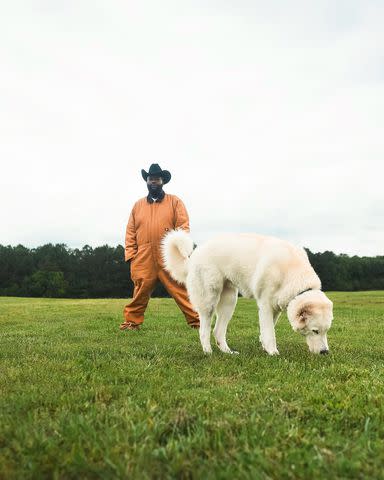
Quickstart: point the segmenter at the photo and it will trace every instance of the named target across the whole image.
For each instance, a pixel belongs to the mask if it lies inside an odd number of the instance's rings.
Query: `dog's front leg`
[[[274,324],[274,320],[273,309],[267,306],[259,306],[259,310],[260,339],[262,345],[265,351],[270,355],[278,355],[279,353],[277,349],[275,333]]]

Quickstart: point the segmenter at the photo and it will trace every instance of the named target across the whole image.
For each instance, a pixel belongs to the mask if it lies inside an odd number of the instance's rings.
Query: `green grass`
[[[118,331],[125,300],[77,300],[0,298],[0,479],[54,478],[63,479],[167,478],[188,479],[384,479],[384,372],[384,292],[330,293],[335,307],[335,321],[329,333],[330,356],[314,356],[308,352],[304,339],[291,331],[285,315],[276,327],[280,357],[268,357],[259,347],[256,309],[253,301],[240,299],[229,329],[228,344],[241,353],[230,357],[215,350],[211,358],[203,355],[196,331],[188,328],[172,299],[152,299],[141,332]]]

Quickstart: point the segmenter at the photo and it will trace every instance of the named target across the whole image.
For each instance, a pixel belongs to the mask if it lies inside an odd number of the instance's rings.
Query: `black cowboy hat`
[[[166,170],[162,170],[160,166],[157,164],[152,164],[149,169],[148,173],[144,170],[142,168],[141,173],[143,178],[146,182],[148,176],[157,176],[162,177],[164,185],[165,184],[166,184],[170,181],[171,177],[171,173],[170,172]]]

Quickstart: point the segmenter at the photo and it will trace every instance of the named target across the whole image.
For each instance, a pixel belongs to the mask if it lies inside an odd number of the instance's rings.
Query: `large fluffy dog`
[[[162,245],[162,250],[165,267],[175,280],[186,285],[191,302],[200,317],[200,339],[204,352],[212,353],[210,341],[211,319],[215,311],[217,318],[213,332],[218,346],[223,352],[234,353],[227,344],[226,337],[227,327],[235,308],[239,290],[243,296],[256,299],[259,310],[260,340],[265,351],[271,355],[278,354],[274,327],[282,310],[287,309],[288,318],[293,329],[305,336],[310,351],[314,353],[328,353],[327,333],[333,318],[333,304],[320,289],[322,283],[311,266],[305,251],[292,245],[286,241],[272,237],[253,234],[233,234],[221,235],[194,249],[191,237],[182,230],[174,230],[165,236]]]

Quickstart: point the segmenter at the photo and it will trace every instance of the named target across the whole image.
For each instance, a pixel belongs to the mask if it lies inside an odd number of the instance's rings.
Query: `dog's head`
[[[320,353],[325,354],[329,352],[327,337],[327,332],[331,325],[333,318],[333,304],[321,290],[311,290],[298,296],[289,303],[287,310],[287,315],[293,330],[300,333],[306,337],[306,341],[310,351],[313,353]]]

